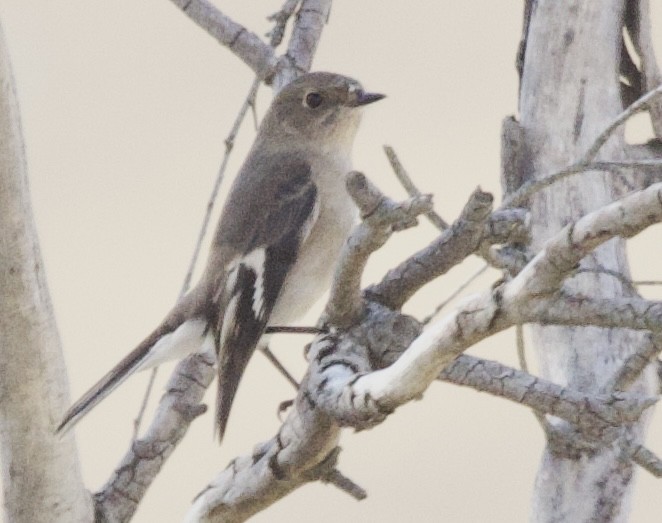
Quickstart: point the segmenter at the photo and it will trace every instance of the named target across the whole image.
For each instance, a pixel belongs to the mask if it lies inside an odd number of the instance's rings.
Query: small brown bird
[[[330,285],[336,259],[356,216],[356,208],[345,190],[345,176],[351,169],[351,153],[363,106],[381,99],[384,95],[365,92],[359,83],[341,75],[320,72],[303,75],[285,87],[277,94],[264,118],[252,147],[230,191],[215,234],[205,271],[199,283],[179,301],[155,330],[87,392],[67,412],[56,431],[64,433],[134,372],[214,346],[218,357],[217,423],[219,438],[223,438],[231,406],[243,372],[268,325],[285,325],[303,315]]]

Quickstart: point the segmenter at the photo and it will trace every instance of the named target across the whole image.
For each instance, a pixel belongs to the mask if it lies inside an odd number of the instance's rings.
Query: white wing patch
[[[264,296],[264,278],[266,257],[266,253],[264,247],[259,249],[256,249],[245,255],[241,262],[243,264],[254,272],[256,277],[255,284],[255,291],[253,297],[252,308],[256,318],[261,318],[264,314],[265,309]]]
[[[213,297],[213,301],[216,303],[220,302],[223,295],[227,292],[232,292],[233,289],[236,283],[238,266],[237,261],[238,258],[234,258],[229,262],[227,264],[228,269],[227,270],[224,285],[218,287]]]
[[[313,228],[316,223],[320,213],[321,207],[321,201],[319,195],[315,199],[314,206],[308,217],[304,223],[301,231],[300,236],[299,249],[301,249],[301,245],[305,242],[310,235]]]
[[[223,318],[223,322],[219,339],[219,346],[224,347],[229,334],[235,330],[237,326],[236,319],[236,312],[238,303],[240,296],[235,294],[230,300],[227,305]]]
[[[205,345],[211,341],[210,335],[205,333],[207,325],[206,321],[201,319],[197,319],[184,322],[172,332],[163,336],[154,344],[136,370],[142,370],[150,368],[172,360],[179,359],[196,352],[205,350]]]

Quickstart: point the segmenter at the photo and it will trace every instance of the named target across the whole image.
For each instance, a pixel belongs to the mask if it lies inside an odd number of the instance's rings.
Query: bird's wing
[[[220,440],[223,437],[231,407],[241,376],[263,333],[286,276],[296,261],[299,248],[305,240],[316,220],[319,212],[318,193],[310,174],[310,167],[304,162],[286,160],[281,162],[262,184],[253,185],[253,190],[268,192],[268,196],[255,211],[255,216],[243,215],[240,229],[246,234],[241,237],[232,235],[232,231],[224,231],[223,226],[232,227],[231,223],[222,221],[217,240],[221,243],[229,238],[237,238],[233,250],[238,253],[234,261],[227,266],[223,286],[217,293],[219,315],[216,323],[215,334],[218,362],[217,424]],[[230,198],[231,205],[236,192],[232,191]],[[239,206],[246,203],[238,201]]]

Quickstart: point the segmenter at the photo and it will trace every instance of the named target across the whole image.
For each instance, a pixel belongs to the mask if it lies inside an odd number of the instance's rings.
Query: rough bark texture
[[[255,447],[253,454],[236,459],[207,486],[194,503],[186,521],[222,522],[242,521],[309,480],[326,480],[334,461],[340,426],[363,430],[372,428],[386,419],[398,406],[419,397],[436,378],[483,390],[530,406],[540,413],[554,415],[566,423],[549,435],[556,453],[571,453],[577,459],[599,456],[604,448],[619,447],[622,459],[631,459],[656,474],[662,465],[650,451],[629,441],[627,431],[656,400],[625,395],[621,392],[658,353],[661,346],[656,341],[662,331],[662,303],[639,298],[599,300],[560,293],[560,288],[573,273],[577,263],[599,246],[616,237],[629,238],[662,219],[662,184],[657,184],[580,218],[555,234],[517,276],[464,300],[456,309],[423,330],[418,321],[364,297],[355,325],[334,327],[334,319],[347,320],[327,306],[329,332],[315,339],[307,353],[309,366],[289,415],[274,438]],[[475,343],[509,327],[530,322],[575,326],[591,324],[647,331],[645,345],[605,380],[611,389],[584,394],[498,364],[460,354]],[[366,230],[372,230],[379,239],[388,231],[387,224],[401,222],[402,212],[425,213],[427,206],[415,208],[408,202],[398,205],[382,196],[377,210],[364,217],[363,222],[353,230],[340,262],[349,266],[336,272],[336,280],[364,264],[362,243],[368,251],[380,246]],[[574,507],[558,521],[574,521],[574,513],[583,507]],[[334,292],[331,297],[353,304],[361,302]],[[483,194],[477,191],[465,208],[473,207]],[[419,254],[408,258],[413,266],[422,262]],[[433,261],[439,253],[429,252],[423,262]],[[419,281],[412,279],[409,283],[415,288]]]
[[[366,494],[336,469],[340,428],[370,429],[385,420],[397,407],[419,397],[436,379],[472,387],[530,407],[542,416],[549,441],[536,485],[531,521],[613,522],[626,520],[633,462],[662,477],[662,461],[638,443],[643,429],[642,416],[659,392],[651,365],[662,349],[662,303],[639,298],[628,278],[623,241],[662,219],[662,183],[644,188],[625,179],[627,170],[621,124],[635,112],[647,109],[659,121],[660,92],[641,96],[659,77],[651,47],[646,0],[528,0],[525,11],[525,28],[517,60],[520,77],[520,121],[505,119],[503,171],[506,196],[502,209],[492,213],[492,196],[476,189],[459,218],[449,227],[437,220],[444,233],[363,293],[360,280],[368,258],[396,231],[411,226],[422,213],[434,217],[429,199],[408,186],[411,198],[398,204],[384,196],[359,173],[350,174],[347,188],[362,212],[363,222],[354,229],[343,251],[324,319],[327,329],[307,350],[309,366],[291,410],[277,434],[228,466],[196,498],[186,518],[189,522],[243,521],[309,481],[327,481],[360,499]],[[90,498],[82,487],[72,438],[56,442],[51,430],[67,400],[66,380],[31,213],[19,118],[9,64],[0,39],[0,353],[0,430],[7,517],[10,522],[91,522]],[[184,435],[190,422],[205,409],[199,403],[212,375],[213,356],[197,354],[178,366],[149,430],[131,448],[94,500],[96,521],[129,521],[147,489]],[[277,15],[270,46],[205,0],[172,0],[182,11],[277,89],[310,67],[332,0],[287,0]],[[469,256],[477,254],[509,274],[491,287],[464,300],[452,311],[426,326],[398,310],[415,292]],[[531,322],[544,378],[462,353],[477,342],[507,328]],[[278,57],[273,50],[295,9],[297,14],[286,54]],[[621,35],[624,25],[630,33],[643,70],[627,60]],[[529,222],[527,210],[511,208],[524,203],[532,207],[533,240],[527,253]],[[646,160],[660,158],[651,144],[639,151]],[[643,189],[607,206],[624,188]],[[598,171],[621,168],[619,178]],[[640,98],[623,114],[622,103]],[[629,86],[619,85],[619,74],[628,80]],[[254,97],[254,84],[243,111]]]
[[[5,521],[13,523],[86,522],[92,521],[92,505],[82,482],[73,436],[61,440],[54,435],[54,426],[69,402],[67,379],[32,216],[23,139],[13,77],[1,27],[0,29],[0,437]]]
[[[624,4],[622,0],[571,2],[540,0],[532,4],[524,54],[520,98],[521,125],[524,132],[526,155],[524,166],[526,176],[538,179],[572,164],[585,153],[595,139],[622,109],[618,81]],[[619,459],[620,448],[615,445],[591,455],[559,452],[559,446],[546,448],[536,482],[531,521],[609,522],[626,520],[633,470],[630,462]],[[641,336],[627,331],[587,327],[533,327],[533,336],[542,375],[552,381],[579,391],[599,392],[627,356],[641,341]],[[610,177],[601,173],[587,172],[558,183],[531,198],[533,250],[537,251],[546,239],[570,221],[611,201],[614,193]],[[618,279],[606,274],[585,273],[566,284],[565,289],[579,294],[609,298],[628,295],[631,291]],[[609,269],[629,277],[623,241],[611,240],[582,262],[582,267]],[[600,153],[600,159],[622,159],[623,136],[622,130],[613,134]],[[645,376],[630,389],[653,396],[652,383]],[[634,438],[641,435],[641,424],[631,428]]]

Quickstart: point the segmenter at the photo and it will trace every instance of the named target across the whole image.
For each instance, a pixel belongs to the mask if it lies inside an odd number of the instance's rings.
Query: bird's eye
[[[307,107],[311,108],[315,108],[319,107],[322,103],[323,99],[322,95],[316,92],[311,92],[306,95],[304,100]]]

